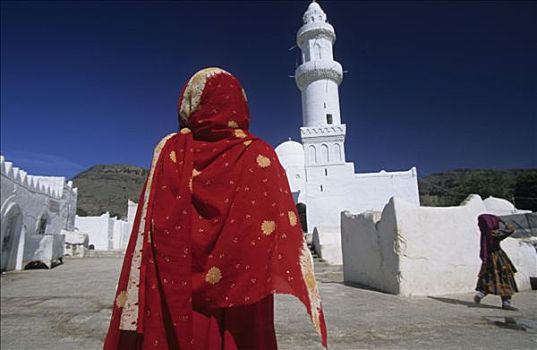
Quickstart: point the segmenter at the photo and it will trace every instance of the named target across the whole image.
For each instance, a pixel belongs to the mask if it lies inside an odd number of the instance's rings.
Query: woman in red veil
[[[273,294],[278,293],[293,294],[304,304],[324,347],[327,343],[326,328],[311,256],[305,243],[286,176],[271,146],[249,133],[249,114],[245,92],[235,77],[220,68],[207,68],[196,73],[183,88],[178,107],[182,129],[163,138],[156,146],[150,171],[142,192],[134,225],[122,268],[108,333],[105,340],[104,349],[257,349],[277,349],[273,313]]]

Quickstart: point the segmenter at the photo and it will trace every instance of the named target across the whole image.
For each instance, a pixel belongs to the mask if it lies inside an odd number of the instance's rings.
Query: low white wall
[[[112,249],[117,250],[125,250],[130,236],[132,226],[129,222],[117,219],[118,218],[111,218],[111,225],[113,225],[113,238],[112,245],[113,245]]]
[[[131,212],[135,212],[136,207],[135,204],[131,210],[131,206],[129,206],[129,221],[120,220],[115,217],[110,217],[109,212],[105,213],[100,216],[89,216],[83,217],[77,215],[75,224],[79,231],[86,233],[89,237],[89,245],[93,244],[96,250],[125,250],[131,233],[133,223],[130,221],[131,217]]]
[[[25,266],[31,262],[42,262],[50,269],[54,263],[57,263],[64,255],[64,242],[65,236],[62,234],[51,234],[43,235],[27,235],[25,239],[27,248],[24,252],[24,260],[23,265]]]
[[[89,237],[89,245],[93,244],[96,250],[106,250],[113,249],[112,242],[112,238],[109,234],[110,224],[110,216],[108,212],[98,216],[92,216],[82,217],[77,215],[76,218],[75,225],[79,231],[86,233]]]
[[[355,215],[346,212],[342,213],[341,218],[344,276],[346,282],[362,284],[391,293],[405,295],[439,295],[474,291],[481,262],[479,258],[479,242],[480,234],[477,224],[477,216],[488,211],[479,196],[472,195],[459,207],[419,207],[398,198],[392,198],[381,213],[372,212]],[[520,290],[529,288],[529,276],[537,276],[536,257],[535,250],[530,246],[517,239],[509,238],[501,243],[519,271],[516,277]]]
[[[131,226],[134,225],[134,221],[136,216],[136,214],[138,207],[138,203],[128,200],[128,204],[127,202],[128,207],[127,216],[127,220]]]
[[[474,289],[481,262],[479,257],[480,241],[480,234],[477,224],[477,217],[485,211],[482,201],[478,196],[472,198],[462,206],[441,208],[427,207],[416,207],[398,199],[394,199],[396,216],[399,247],[400,270],[400,295],[436,295],[467,292]]]
[[[501,245],[503,249],[509,257],[517,269],[515,276],[516,283],[520,290],[531,289],[529,278],[532,277],[537,277],[537,255],[535,247],[528,242],[518,239],[508,238],[501,242]]]
[[[390,200],[382,213],[370,211],[360,215],[353,215],[348,212],[341,213],[342,252],[344,277],[345,282],[361,284],[394,294],[399,294],[399,259],[395,249],[396,236],[395,221],[394,203]]]
[[[341,245],[341,236],[339,227],[316,227],[313,232],[312,240],[312,244],[319,257],[331,265],[343,265]]]

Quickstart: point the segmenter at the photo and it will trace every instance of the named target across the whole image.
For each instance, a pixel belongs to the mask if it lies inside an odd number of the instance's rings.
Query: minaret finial
[[[312,0],[303,16],[303,20],[304,24],[314,22],[326,22],[327,18],[326,19],[326,15],[322,9],[317,1],[313,0]]]

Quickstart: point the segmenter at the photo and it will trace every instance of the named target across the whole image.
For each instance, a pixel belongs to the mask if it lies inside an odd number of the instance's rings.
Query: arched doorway
[[[306,209],[306,204],[302,203],[297,203],[296,206],[300,221],[300,222],[303,232],[308,232],[307,226]]]
[[[6,214],[2,220],[1,239],[0,238],[1,250],[1,255],[0,270],[3,271],[12,270],[16,267],[17,251],[19,247],[19,242],[22,226],[22,213],[17,205],[14,205],[8,209]]]

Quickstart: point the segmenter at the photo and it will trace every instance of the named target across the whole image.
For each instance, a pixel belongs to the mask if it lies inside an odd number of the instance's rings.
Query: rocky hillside
[[[83,216],[97,216],[109,211],[112,216],[117,216],[121,218],[126,218],[127,214],[127,202],[129,199],[137,202],[147,174],[147,170],[140,167],[128,165],[96,165],[77,175],[72,179],[75,187],[78,187],[78,195],[77,214]]]

